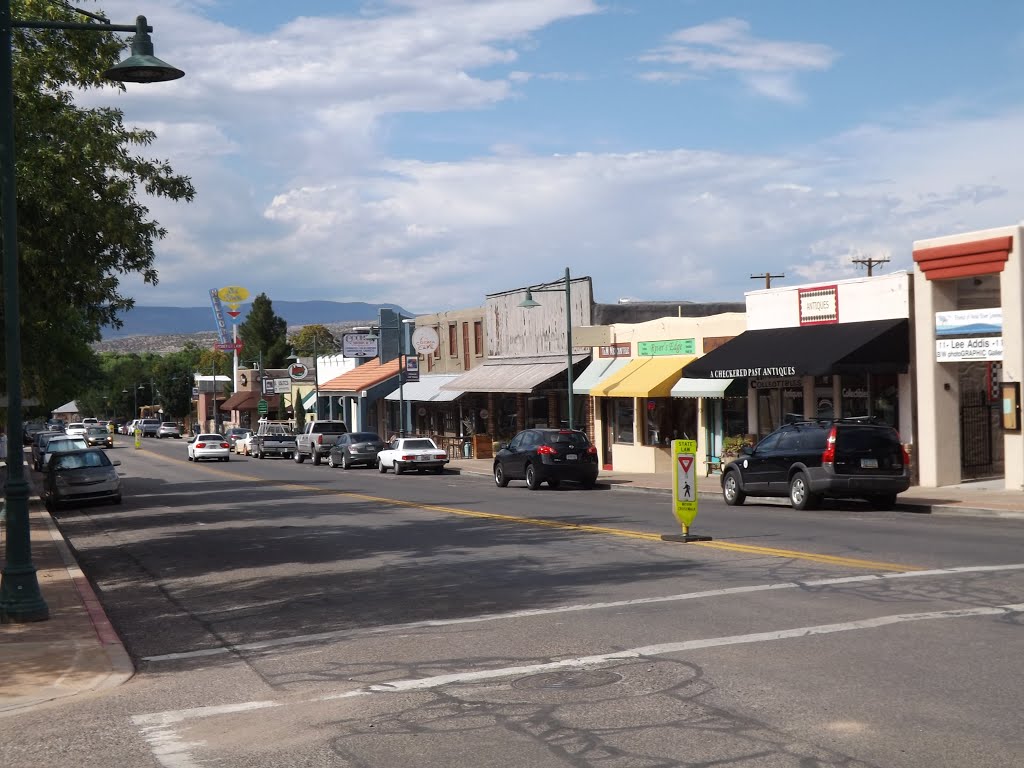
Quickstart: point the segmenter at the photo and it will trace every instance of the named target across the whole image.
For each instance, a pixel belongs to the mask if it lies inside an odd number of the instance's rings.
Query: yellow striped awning
[[[645,357],[634,359],[626,366],[606,377],[590,390],[590,394],[599,397],[669,397],[673,386],[680,378],[682,369],[696,358],[692,356],[668,356],[664,357]]]

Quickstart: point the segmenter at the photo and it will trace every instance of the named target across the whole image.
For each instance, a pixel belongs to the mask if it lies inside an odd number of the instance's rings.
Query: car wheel
[[[296,452],[294,455],[294,462],[300,464],[304,462],[305,456],[300,452]]]
[[[193,457],[190,455],[187,456],[187,461],[191,462],[193,461]]]
[[[789,496],[792,507],[799,510],[811,510],[816,508],[820,501],[820,496],[811,492],[808,477],[803,471],[796,473],[790,480]]]
[[[387,468],[379,458],[377,461],[377,467],[380,474],[386,474]]]
[[[527,486],[530,490],[536,490],[540,487],[541,481],[533,464],[531,463],[526,466],[525,478]]]
[[[393,465],[394,472],[397,476],[401,474],[405,471],[401,463],[396,460]]]
[[[332,452],[328,457],[327,463],[329,467],[333,469],[337,467],[334,456]]]
[[[348,456],[343,456],[341,463],[342,469],[347,470],[351,469],[351,465],[349,461]]]
[[[321,456],[317,451],[313,451],[311,457],[311,461],[314,466],[320,465],[321,461]]]
[[[726,504],[732,506],[738,506],[743,504],[746,498],[746,495],[741,488],[739,476],[735,470],[727,472],[723,481],[723,494]]]
[[[897,501],[897,494],[893,493],[887,494],[878,494],[867,498],[869,503],[875,510],[886,511],[891,510],[895,505]]]
[[[497,486],[501,488],[507,487],[509,482],[504,472],[502,465],[496,462],[494,465],[493,470],[494,479]]]
[[[550,478],[546,481],[550,489],[557,489],[560,487],[561,483],[560,479],[556,478]]]

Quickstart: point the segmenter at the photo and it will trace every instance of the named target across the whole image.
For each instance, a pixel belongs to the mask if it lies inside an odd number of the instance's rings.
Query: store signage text
[[[728,369],[711,370],[710,374],[710,378],[750,378],[795,376],[797,372],[795,366],[770,366],[768,367]]]
[[[839,322],[838,297],[838,285],[798,289],[799,313],[800,326],[826,324],[835,324]]]
[[[695,339],[694,338],[684,339],[638,342],[638,356],[657,356],[680,355],[691,355],[695,354]]]
[[[940,339],[936,339],[936,362],[981,361],[999,361],[1003,359],[1003,345],[1001,336],[983,337]]]
[[[802,392],[802,380],[798,378],[797,379],[781,378],[773,378],[769,379],[754,379],[750,381],[750,388],[755,389],[793,388],[798,389]]]
[[[598,347],[598,356],[601,358],[631,357],[631,343],[617,343]]]
[[[1003,326],[1003,315],[1001,307],[966,310],[935,312],[935,331],[937,336],[976,336],[980,334],[1001,334]]]

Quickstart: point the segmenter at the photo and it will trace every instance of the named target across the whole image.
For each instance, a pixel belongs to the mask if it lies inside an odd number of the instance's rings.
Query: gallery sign
[[[798,289],[799,313],[799,320],[800,326],[827,324],[835,324],[839,323],[838,294],[838,285],[832,285]]]
[[[936,362],[983,361],[1003,361],[1003,345],[1001,336],[991,336],[989,337],[980,337],[941,339],[936,339]]]

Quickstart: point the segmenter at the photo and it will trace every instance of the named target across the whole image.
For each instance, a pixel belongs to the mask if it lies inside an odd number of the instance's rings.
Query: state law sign
[[[672,444],[673,464],[673,505],[675,515],[682,525],[685,534],[694,521],[698,510],[696,468],[697,441],[692,440],[673,440]]]

